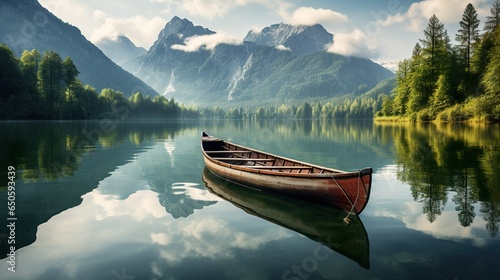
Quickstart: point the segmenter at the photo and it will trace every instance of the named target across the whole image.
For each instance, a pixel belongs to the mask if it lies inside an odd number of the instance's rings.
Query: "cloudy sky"
[[[42,5],[61,19],[79,28],[90,41],[95,42],[104,37],[111,37],[120,34],[126,35],[137,45],[149,49],[166,23],[176,16],[190,20],[195,24],[208,28],[218,33],[217,40],[232,42],[241,41],[249,30],[259,30],[272,24],[283,22],[296,25],[300,24],[309,25],[320,23],[331,33],[335,34],[335,43],[331,46],[330,51],[342,54],[362,56],[380,62],[399,60],[409,57],[416,42],[423,37],[423,31],[430,17],[435,13],[444,24],[453,43],[458,25],[467,4],[472,3],[478,12],[480,20],[484,23],[485,18],[489,13],[493,0],[353,0],[175,0],[38,0]]]

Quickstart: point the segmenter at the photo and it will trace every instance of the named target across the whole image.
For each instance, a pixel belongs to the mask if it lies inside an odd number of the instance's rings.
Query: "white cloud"
[[[284,51],[291,51],[291,49],[281,44],[281,45],[276,46],[276,49]]]
[[[209,19],[221,18],[234,9],[252,4],[260,4],[280,13],[283,7],[287,7],[290,5],[282,0],[237,0],[233,1],[221,0],[185,0],[181,1],[173,0],[150,0],[151,2],[162,3],[168,6],[167,10],[172,10],[172,6],[175,6],[187,12],[192,16],[197,16]]]
[[[112,38],[118,35],[124,34],[137,45],[147,48],[151,45],[157,37],[159,32],[165,26],[165,20],[159,17],[155,17],[151,19],[141,16],[135,16],[130,18],[107,18],[101,26],[93,30],[91,41],[96,42],[104,38]]]
[[[242,40],[220,33],[214,34],[189,37],[184,41],[184,45],[174,45],[170,48],[174,49],[179,50],[186,52],[193,52],[198,51],[201,49],[212,50],[219,44],[226,44],[237,45],[242,44]]]
[[[101,20],[106,18],[107,17],[106,13],[100,10],[95,10],[93,13],[94,16],[94,20]]]
[[[328,48],[328,51],[334,53],[351,56],[355,56],[367,58],[374,58],[378,56],[379,52],[377,43],[372,37],[368,36],[362,31],[356,28],[353,32],[349,33],[336,33],[334,39],[333,45]]]
[[[328,9],[323,9],[321,8],[317,9],[310,7],[299,7],[293,12],[291,16],[287,16],[285,19],[286,23],[293,25],[308,25],[308,26],[320,23],[345,22],[348,21],[348,16],[344,14]]]
[[[483,16],[488,14],[489,9],[487,0],[424,0],[424,1],[413,3],[405,13],[399,13],[391,15],[384,19],[379,20],[377,23],[384,27],[397,24],[404,24],[407,30],[419,32],[423,30],[430,17],[435,14],[443,23],[458,23],[461,19],[463,13],[468,3],[472,3],[480,16]]]

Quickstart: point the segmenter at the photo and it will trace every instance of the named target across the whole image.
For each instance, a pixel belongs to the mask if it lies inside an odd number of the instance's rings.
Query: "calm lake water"
[[[496,125],[374,124],[370,121],[327,122],[313,121],[225,121],[132,123],[98,122],[77,123],[65,122],[0,122],[1,142],[0,220],[2,224],[15,223],[15,231],[4,225],[0,229],[0,279],[11,279],[266,279],[492,279],[500,275],[500,172],[500,127]],[[243,189],[215,178],[205,171],[199,144],[202,130],[227,140],[295,159],[345,170],[355,170],[368,166],[374,167],[372,197],[363,213],[349,225],[343,224],[344,213],[333,209]],[[15,166],[15,216],[8,216],[8,166]],[[15,274],[9,259],[11,237],[15,240]]]

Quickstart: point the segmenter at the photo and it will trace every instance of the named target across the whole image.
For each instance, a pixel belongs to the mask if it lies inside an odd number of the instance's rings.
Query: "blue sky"
[[[335,35],[334,44],[330,47],[330,51],[343,54],[361,56],[379,62],[396,61],[409,57],[416,42],[423,37],[423,31],[430,17],[434,14],[445,24],[453,44],[458,25],[467,4],[472,3],[478,12],[480,21],[484,22],[493,0],[424,0],[420,1],[400,0],[373,0],[369,1],[353,0],[189,0],[38,0],[42,5],[61,19],[79,28],[90,41],[95,42],[104,37],[110,37],[123,34],[130,38],[136,45],[149,48],[165,25],[174,16],[186,18],[196,24],[210,29],[220,34],[214,39],[223,42],[237,42],[243,38],[249,30],[259,30],[272,24],[283,22],[291,24],[309,24],[320,23],[331,33]]]

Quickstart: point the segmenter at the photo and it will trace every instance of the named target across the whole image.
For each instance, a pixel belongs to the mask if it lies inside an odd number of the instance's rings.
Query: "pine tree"
[[[436,15],[433,15],[429,20],[427,27],[424,31],[425,39],[420,40],[423,46],[422,52],[429,62],[431,71],[430,76],[433,85],[437,81],[438,71],[440,59],[440,56],[446,48],[447,33],[444,27],[444,24],[440,22]]]
[[[456,39],[459,43],[459,47],[463,54],[466,65],[466,70],[469,74],[471,65],[471,60],[474,50],[474,45],[478,42],[479,38],[479,32],[478,28],[480,23],[477,13],[473,5],[469,3],[466,8],[459,24],[460,24],[461,29],[458,30],[458,34],[456,35]]]
[[[436,89],[431,98],[431,106],[433,117],[439,112],[448,107],[452,105],[453,101],[450,95],[450,89],[451,85],[449,79],[446,75],[440,75],[438,80],[436,84]]]
[[[500,29],[498,29],[493,33],[494,46],[489,53],[491,58],[488,64],[483,78],[482,83],[485,88],[487,94],[494,96],[500,99]]]
[[[485,31],[489,31],[491,32],[495,30],[500,24],[500,0],[495,0],[492,7],[491,6],[490,11],[492,15],[487,17],[484,28]]]
[[[392,106],[392,111],[394,115],[398,115],[402,116],[406,114],[407,110],[407,105],[411,90],[410,84],[411,78],[411,70],[410,66],[412,60],[406,59],[398,63],[398,69],[396,73],[396,86],[393,91],[394,99]]]

